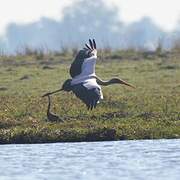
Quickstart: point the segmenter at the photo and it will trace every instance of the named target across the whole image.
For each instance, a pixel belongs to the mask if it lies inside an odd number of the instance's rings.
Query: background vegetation
[[[64,46],[61,52],[49,52],[45,54],[42,49],[33,49],[26,47],[24,51],[13,56],[9,56],[2,54],[0,60],[0,143],[32,143],[55,142],[91,141],[112,140],[139,139],[174,138],[180,138],[180,55],[179,46],[177,46],[170,51],[163,51],[160,45],[155,52],[141,51],[136,51],[133,49],[112,51],[111,49],[107,48],[99,51],[99,58],[97,62],[96,71],[97,75],[104,79],[108,79],[112,77],[119,77],[136,86],[135,90],[122,86],[116,85],[107,87],[103,87],[104,99],[94,111],[87,111],[86,107],[71,93],[63,92],[52,97],[52,112],[54,112],[64,119],[64,123],[58,122],[49,122],[46,117],[47,103],[47,99],[41,97],[42,94],[59,88],[66,79],[69,78],[69,68],[74,56],[78,52],[76,48],[70,50]]]

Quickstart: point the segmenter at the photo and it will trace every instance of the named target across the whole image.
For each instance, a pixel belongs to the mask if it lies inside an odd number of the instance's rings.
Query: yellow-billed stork
[[[52,92],[44,94],[43,97],[48,96],[63,90],[64,91],[70,92],[71,91],[80,99],[86,104],[87,108],[92,110],[92,109],[96,107],[97,103],[98,103],[103,99],[103,95],[102,90],[100,85],[105,86],[107,86],[113,84],[123,84],[131,87],[133,88],[135,87],[126,82],[118,78],[113,78],[108,81],[104,81],[97,77],[95,73],[95,67],[97,58],[97,54],[96,43],[94,39],[93,40],[89,39],[89,44],[85,44],[85,47],[81,50],[79,51],[71,65],[70,70],[71,79],[68,79],[63,83],[62,88]]]

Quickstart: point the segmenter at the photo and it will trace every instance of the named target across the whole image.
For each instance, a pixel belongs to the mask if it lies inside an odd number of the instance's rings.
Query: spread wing
[[[93,62],[89,63],[93,56],[96,60],[97,56],[96,43],[94,39],[92,40],[89,39],[89,45],[87,44],[85,44],[85,48],[84,49],[79,51],[75,58],[75,59],[71,65],[70,70],[70,74],[73,79],[74,77],[79,75],[84,71],[86,71],[86,75],[87,73],[88,68],[90,72],[91,71],[94,71],[95,66],[95,62]],[[90,64],[91,66],[91,67],[89,66]]]

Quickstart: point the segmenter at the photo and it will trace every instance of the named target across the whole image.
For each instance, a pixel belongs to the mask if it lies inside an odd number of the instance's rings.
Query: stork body
[[[120,79],[116,78],[114,78],[108,81],[103,81],[98,77],[96,76],[95,72],[95,68],[97,57],[97,53],[95,40],[93,38],[93,41],[89,40],[89,45],[85,44],[86,47],[82,50],[80,50],[75,59],[71,65],[70,70],[71,79],[66,80],[63,85],[62,88],[53,92],[47,93],[44,96],[50,95],[58,92],[63,90],[68,92],[71,91],[81,100],[86,104],[87,108],[92,110],[92,109],[96,107],[97,103],[98,103],[103,99],[103,95],[100,84],[106,86],[112,84],[123,84],[128,86],[133,87],[133,86]]]
[[[71,84],[72,90],[73,93],[80,99],[85,103],[88,109],[92,109],[96,107],[97,103],[99,103],[100,100],[103,99],[103,96],[101,88],[96,81],[95,74],[95,66],[97,57],[95,48],[94,51],[95,52],[88,55],[89,50],[85,49],[80,51],[82,55],[80,56],[78,55],[75,59],[70,68],[70,74],[72,78]],[[79,61],[81,58],[83,59],[79,65],[78,67],[77,65]],[[95,45],[93,45],[92,48],[93,49]],[[78,69],[78,72],[75,70]],[[93,41],[94,43],[96,42],[94,41]],[[77,73],[73,73],[74,72],[75,72]]]

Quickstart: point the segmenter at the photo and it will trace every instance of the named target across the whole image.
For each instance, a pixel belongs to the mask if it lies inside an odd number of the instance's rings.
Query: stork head
[[[72,90],[72,88],[71,83],[72,79],[67,79],[63,84],[61,89],[68,92]]]

